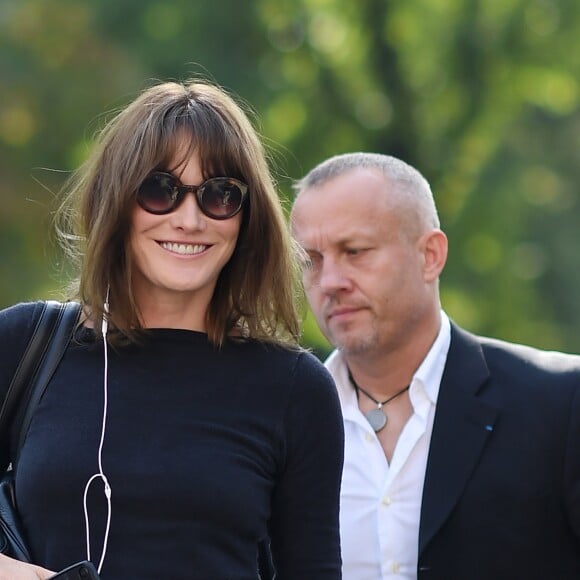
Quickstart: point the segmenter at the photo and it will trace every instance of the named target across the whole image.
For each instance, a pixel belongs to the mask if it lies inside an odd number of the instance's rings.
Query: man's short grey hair
[[[438,215],[432,192],[429,183],[421,173],[409,164],[395,157],[383,154],[359,152],[336,155],[326,160],[317,165],[301,179],[294,183],[293,188],[297,196],[305,190],[318,187],[336,177],[355,169],[362,168],[376,169],[382,172],[387,178],[390,184],[396,188],[399,193],[404,194],[408,201],[417,208],[420,220],[430,227],[439,228],[440,224]]]

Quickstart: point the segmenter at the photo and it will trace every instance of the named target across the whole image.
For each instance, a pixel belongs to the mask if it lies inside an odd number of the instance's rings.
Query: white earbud
[[[107,522],[103,540],[103,544],[101,556],[97,570],[100,575],[106,552],[110,528],[112,510],[111,501],[112,490],[107,477],[104,472],[102,464],[102,453],[105,439],[108,402],[108,350],[107,339],[109,307],[109,288],[108,286],[103,307],[103,316],[101,325],[102,333],[104,360],[103,391],[103,408],[101,434],[97,457],[98,463],[98,472],[89,478],[85,487],[83,498],[83,505],[85,517],[85,523],[87,554],[87,559],[91,561],[90,538],[90,532],[89,517],[87,503],[87,497],[89,489],[94,480],[101,479],[104,486],[104,493],[107,503]]]
[[[108,286],[106,293],[105,300],[103,307],[103,316],[101,326],[103,338],[105,342],[106,347],[106,337],[108,330],[108,326],[109,304],[109,292],[110,290]]]

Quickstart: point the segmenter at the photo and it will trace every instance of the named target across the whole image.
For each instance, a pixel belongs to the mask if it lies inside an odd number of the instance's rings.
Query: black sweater
[[[220,350],[211,345],[203,332],[154,328],[142,344],[109,349],[108,410],[102,467],[112,487],[112,514],[109,541],[101,577],[105,580],[256,579],[257,541],[269,534],[279,579],[340,579],[338,500],[343,454],[342,420],[334,384],[321,363],[312,354],[251,341],[229,340]],[[98,471],[97,456],[103,413],[103,345],[86,329],[80,328],[67,351],[37,409],[20,456],[16,479],[17,501],[35,563],[57,570],[86,557],[83,493],[87,480]],[[40,312],[40,303],[18,305],[0,312],[0,397],[2,401]],[[100,481],[94,482],[88,493],[91,558],[97,564],[101,555],[106,514],[106,501]]]

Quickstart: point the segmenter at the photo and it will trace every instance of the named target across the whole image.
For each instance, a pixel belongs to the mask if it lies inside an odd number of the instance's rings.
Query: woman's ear
[[[420,246],[423,256],[424,261],[423,266],[425,281],[428,282],[436,281],[439,277],[445,265],[448,253],[448,242],[445,233],[438,229],[434,229],[424,234],[420,240]]]

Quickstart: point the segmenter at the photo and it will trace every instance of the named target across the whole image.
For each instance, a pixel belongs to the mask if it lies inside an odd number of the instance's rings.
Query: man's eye
[[[320,257],[316,256],[308,256],[303,260],[303,265],[304,269],[311,270],[315,269],[320,263]]]

